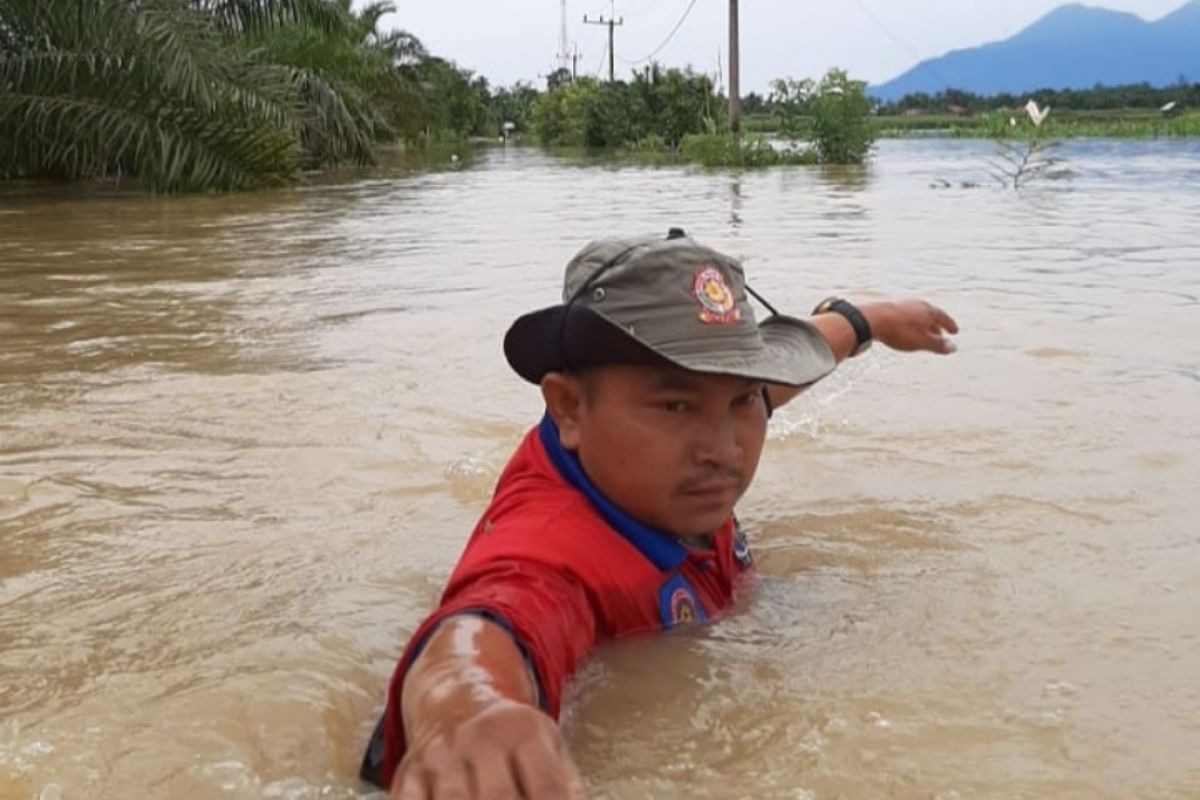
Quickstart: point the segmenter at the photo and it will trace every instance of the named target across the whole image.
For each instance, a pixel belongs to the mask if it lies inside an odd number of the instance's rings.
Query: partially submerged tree
[[[834,164],[862,164],[869,155],[874,142],[874,134],[870,121],[871,104],[866,94],[866,82],[852,80],[844,70],[831,69],[818,85],[809,103],[813,119],[813,142],[820,162]]]
[[[178,0],[93,0],[86,2],[59,0],[0,0],[0,175],[81,180],[135,177],[162,191],[203,188],[231,189],[282,183],[294,174],[300,155],[292,100],[295,92],[292,74],[228,43],[212,17],[198,14]]]
[[[345,161],[371,163],[378,143],[426,127],[418,72],[429,57],[416,39],[403,32],[382,32],[378,23],[394,6],[380,1],[355,11],[347,0],[0,0],[0,176],[76,180],[136,179],[157,191],[238,189],[280,184],[293,179],[300,169]]]

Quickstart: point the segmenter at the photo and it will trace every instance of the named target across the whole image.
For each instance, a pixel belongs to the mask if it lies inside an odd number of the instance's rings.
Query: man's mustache
[[[745,472],[735,467],[724,467],[709,470],[687,478],[677,486],[677,492],[686,493],[699,490],[716,483],[726,483],[735,484],[739,487],[745,486]]]

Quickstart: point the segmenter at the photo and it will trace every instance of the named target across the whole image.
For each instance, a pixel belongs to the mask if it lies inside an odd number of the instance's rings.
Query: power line
[[[680,19],[664,41],[652,52],[647,56],[641,59],[632,61],[621,59],[623,63],[634,65],[640,64],[649,61],[659,54],[673,39],[682,27],[690,15],[697,3],[697,0],[691,0],[687,8]]]
[[[627,8],[623,8],[621,12],[624,17],[628,18],[632,17],[634,11],[645,11],[650,9],[642,7],[646,0],[632,0],[631,4]],[[656,5],[662,0],[657,0]]]
[[[596,72],[597,78],[600,78],[602,76],[605,64],[607,60],[608,53],[608,49],[607,38],[606,41],[605,48],[602,56],[601,61]]]
[[[868,17],[881,31],[915,59],[916,64],[928,72],[940,83],[945,87],[949,89],[949,82],[920,55],[901,38],[890,30],[865,4],[862,0],[853,0],[854,3],[864,15]]]

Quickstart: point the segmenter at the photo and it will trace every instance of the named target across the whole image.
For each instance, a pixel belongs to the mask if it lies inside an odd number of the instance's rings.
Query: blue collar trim
[[[586,475],[576,455],[562,446],[557,427],[547,413],[539,425],[540,439],[551,461],[563,479],[585,495],[609,525],[633,545],[660,570],[665,572],[675,570],[687,559],[688,551],[677,539],[630,516],[602,494]]]

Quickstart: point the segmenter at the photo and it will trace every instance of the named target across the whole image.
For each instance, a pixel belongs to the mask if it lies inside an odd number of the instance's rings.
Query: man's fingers
[[[570,785],[570,761],[564,750],[560,752],[541,737],[537,737],[534,741],[517,749],[513,755],[513,767],[520,785],[523,800],[574,800],[578,795],[571,794]]]
[[[585,790],[581,772],[571,757],[565,740],[560,735],[555,742],[555,750],[562,766],[567,786],[567,797],[571,800],[585,800]]]
[[[563,758],[565,762],[565,766],[567,781],[567,797],[571,800],[586,800],[583,780],[579,769],[566,753],[564,747],[564,753]]]
[[[416,768],[410,768],[405,770],[393,780],[392,800],[430,800],[428,789],[420,769]]]
[[[421,751],[397,780],[401,782],[397,794],[392,795],[392,800],[473,800],[470,791],[470,776],[467,763],[446,745],[444,741],[433,742]]]
[[[454,764],[443,764],[435,771],[430,774],[432,788],[429,800],[471,800],[471,792],[467,765],[460,761]]]
[[[959,334],[959,328],[957,323],[948,313],[937,307],[933,307],[934,317],[940,327],[952,334]]]
[[[520,793],[510,760],[506,753],[498,749],[487,749],[472,755],[470,763],[470,772],[473,791],[472,800],[519,800]]]

